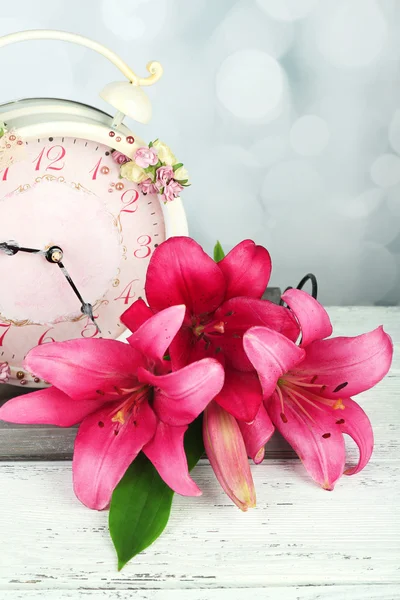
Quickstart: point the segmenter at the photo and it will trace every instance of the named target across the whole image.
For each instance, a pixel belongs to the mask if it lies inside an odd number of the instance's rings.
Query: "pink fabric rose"
[[[153,148],[142,147],[137,150],[135,154],[134,159],[137,165],[143,168],[147,168],[149,166],[153,166],[157,164],[158,160],[158,156],[156,152]]]
[[[162,166],[157,169],[156,174],[156,180],[158,184],[159,188],[159,189],[167,185],[169,181],[173,178],[174,174],[173,168],[170,166]]]
[[[122,165],[130,161],[131,159],[124,154],[118,151],[114,151],[112,154],[112,157],[115,162],[120,165]]]
[[[154,194],[158,193],[159,189],[156,184],[152,182],[153,181],[149,178],[139,184],[139,186],[143,194]]]
[[[162,196],[161,196],[164,202],[172,201],[177,197],[178,197],[183,188],[183,186],[176,181],[175,180],[171,180],[168,184],[164,186],[164,188]]]
[[[2,383],[6,383],[9,381],[10,373],[10,368],[8,363],[7,362],[4,362],[0,363],[0,382]]]

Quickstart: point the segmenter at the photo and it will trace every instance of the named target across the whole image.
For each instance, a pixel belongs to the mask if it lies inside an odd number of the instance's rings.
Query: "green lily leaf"
[[[219,241],[218,240],[214,247],[213,258],[214,256],[214,261],[217,262],[221,261],[225,256],[224,250],[223,249]]]
[[[183,163],[178,163],[173,166],[173,170],[174,172],[178,170],[179,168],[183,166]]]
[[[124,476],[115,489],[111,501],[109,517],[109,525],[110,533],[118,558],[118,570],[122,569],[129,560],[149,546],[160,536],[167,524],[170,514],[174,493],[161,478],[152,464],[142,452],[127,469]],[[204,451],[202,435],[202,419],[200,415],[189,427],[184,440],[189,469],[193,469],[201,457]]]
[[[150,148],[153,146],[153,142],[151,140],[148,145],[149,149]]]

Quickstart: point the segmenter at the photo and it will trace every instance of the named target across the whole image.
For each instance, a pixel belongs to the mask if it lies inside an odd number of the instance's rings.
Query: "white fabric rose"
[[[166,144],[158,140],[153,143],[153,147],[156,149],[158,156],[159,160],[166,165],[172,166],[176,164],[177,160],[172,151]]]
[[[127,179],[136,183],[139,183],[143,181],[148,178],[148,174],[143,170],[145,169],[139,167],[135,162],[131,161],[126,163],[121,166],[120,173],[123,178]]]
[[[187,180],[187,183],[189,183],[189,174],[187,170],[183,165],[174,172],[174,179],[178,181],[183,181]]]

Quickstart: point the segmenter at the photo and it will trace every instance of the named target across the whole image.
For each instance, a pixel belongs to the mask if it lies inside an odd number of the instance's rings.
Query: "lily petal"
[[[216,360],[206,358],[169,374],[157,376],[143,368],[138,369],[138,376],[140,381],[151,384],[155,387],[154,402],[153,407],[158,417],[165,423],[172,426],[181,426],[190,424],[204,409],[211,400],[218,394],[222,387],[224,379],[224,371],[222,367]]]
[[[19,396],[8,401],[0,408],[0,420],[14,423],[25,424],[47,424],[56,425],[60,427],[69,427],[81,422],[86,416],[99,409],[103,403],[103,399],[87,400],[74,400],[55,387],[50,387],[33,392],[29,394]]]
[[[371,457],[374,445],[374,439],[372,427],[369,418],[360,406],[350,398],[346,398],[342,401],[345,408],[342,410],[338,410],[336,423],[342,432],[349,435],[356,443],[359,449],[359,460],[356,466],[347,469],[343,474],[350,475],[358,473],[367,465]]]
[[[354,337],[338,337],[314,342],[308,346],[305,359],[296,369],[304,374],[309,373],[315,384],[320,383],[323,388],[318,393],[327,398],[338,399],[344,395],[349,397],[369,389],[378,383],[387,373],[391,364],[393,352],[393,345],[391,339],[384,331],[381,326],[373,331]]]
[[[186,496],[200,496],[202,493],[189,474],[187,460],[183,443],[187,425],[178,427],[172,427],[159,420],[155,435],[151,441],[142,449],[157,470],[161,477],[170,488],[177,493]]]
[[[265,453],[265,446],[273,434],[275,429],[273,424],[263,404],[261,405],[255,419],[252,423],[246,423],[242,421],[237,421],[242,434],[248,456],[252,458],[255,464],[259,464],[263,461]]]
[[[138,299],[121,315],[120,319],[125,326],[133,333],[144,323],[153,316],[153,312],[146,304],[143,299]]]
[[[239,296],[245,296],[257,298],[261,298],[267,286],[271,272],[271,259],[269,253],[264,247],[257,245],[251,240],[244,240],[233,248],[218,264],[225,277],[227,287],[225,299],[227,299]]]
[[[162,360],[168,348],[182,324],[185,314],[186,309],[184,305],[167,308],[156,314],[142,324],[128,339],[130,345],[141,352],[145,358],[152,363]]]
[[[171,363],[174,371],[187,365],[202,359],[208,357],[210,353],[205,340],[196,338],[193,332],[189,327],[183,326],[177,333],[170,345],[170,353]]]
[[[307,346],[315,340],[320,340],[330,336],[332,333],[332,327],[329,316],[320,303],[307,293],[301,290],[293,289],[289,289],[282,295],[282,299],[290,308],[294,313],[300,325],[301,333],[301,341],[300,345],[303,347]]]
[[[247,355],[258,374],[263,390],[264,398],[268,398],[274,391],[279,378],[296,365],[301,362],[305,355],[305,351],[297,346],[287,338],[279,333],[265,327],[252,327],[245,334],[243,340],[243,344]]]
[[[224,491],[241,510],[246,511],[256,505],[256,495],[245,446],[239,427],[235,419],[215,402],[211,402],[205,410],[203,422],[203,438],[205,447],[210,463],[219,482]]]
[[[101,396],[102,400],[115,399],[115,386],[129,388],[136,379],[134,375],[138,366],[143,364],[143,356],[127,344],[115,340],[99,339],[84,339],[59,342],[37,346],[29,352],[24,362],[26,370],[51,383],[57,388],[76,400],[91,399]]]
[[[215,401],[228,412],[236,418],[246,422],[250,422],[254,420],[262,403],[263,394],[260,382],[255,372],[242,372],[232,369],[225,368],[225,380],[224,385],[220,393],[215,397]]]
[[[266,300],[260,300],[252,298],[238,297],[226,301],[215,313],[215,319],[224,322],[225,334],[215,341],[222,349],[230,366],[239,370],[246,371],[252,370],[252,366],[245,354],[242,341],[243,336],[250,327],[257,326],[264,326],[277,331],[292,341],[296,341],[300,331],[299,326],[291,311]]]
[[[92,509],[101,510],[108,506],[114,489],[131,463],[141,450],[152,438],[156,430],[156,417],[146,400],[139,408],[136,419],[136,426],[129,420],[122,427],[118,428],[118,423],[112,421],[112,410],[116,405],[106,406],[87,417],[82,423],[79,428],[75,443],[73,462],[74,491],[81,502]]]
[[[332,490],[336,482],[343,473],[345,462],[345,447],[342,433],[336,425],[331,411],[306,404],[304,408],[309,416],[289,398],[284,387],[281,391],[284,398],[284,413],[277,391],[266,403],[267,410],[273,423],[299,456],[306,469],[313,479],[326,490]]]
[[[148,303],[155,312],[174,305],[184,304],[190,312],[197,315],[212,312],[221,304],[224,298],[226,286],[224,276],[219,267],[202,249],[200,245],[190,238],[177,236],[168,239],[155,250],[148,266],[145,289]]]

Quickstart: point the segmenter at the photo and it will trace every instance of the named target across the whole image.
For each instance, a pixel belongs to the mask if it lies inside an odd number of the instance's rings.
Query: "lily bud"
[[[241,432],[235,418],[213,401],[205,408],[203,424],[203,436],[205,448],[211,465],[221,486],[234,503],[243,511],[256,506],[256,495],[245,446]]]

